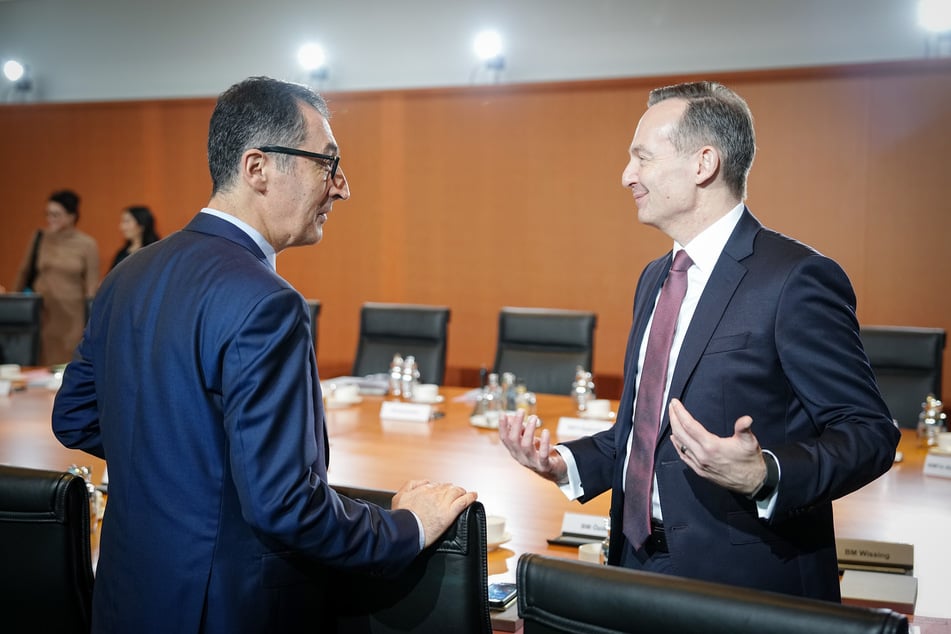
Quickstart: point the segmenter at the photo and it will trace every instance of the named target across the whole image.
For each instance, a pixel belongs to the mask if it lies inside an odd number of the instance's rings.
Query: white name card
[[[924,474],[927,475],[947,478],[951,478],[951,454],[937,452],[932,450],[926,456],[924,466]]]
[[[565,513],[562,526],[562,533],[569,535],[578,535],[589,536],[597,540],[601,540],[608,536],[608,528],[609,518],[605,516],[601,516],[575,513]]]
[[[576,438],[591,435],[610,428],[613,424],[613,420],[591,419],[586,419],[571,417],[560,417],[556,432],[559,439]]]
[[[432,415],[432,406],[427,404],[419,404],[394,401],[384,401],[381,406],[379,418],[389,420],[419,422],[428,422]]]
[[[840,569],[850,569],[903,574],[913,571],[914,563],[914,544],[855,539],[836,537],[837,556]]]

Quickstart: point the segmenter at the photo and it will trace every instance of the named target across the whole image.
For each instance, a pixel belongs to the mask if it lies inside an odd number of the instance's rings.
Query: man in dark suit
[[[625,386],[616,423],[610,430],[553,447],[547,429],[535,439],[534,426],[512,416],[500,422],[500,438],[519,462],[559,484],[566,494],[583,502],[612,489],[610,564],[829,600],[840,599],[831,502],[882,475],[892,463],[900,434],[883,403],[860,340],[853,289],[839,265],[804,245],[763,227],[745,206],[746,181],[755,151],[752,117],[744,100],[718,83],[698,82],[654,90],[634,136],[622,182],[633,194],[640,222],[656,227],[674,240],[673,251],[648,265],[638,281],[625,364]],[[681,289],[682,302],[667,313],[661,289],[686,270],[686,290]],[[665,324],[670,326],[669,355],[655,364],[648,342]],[[644,436],[650,416],[637,405],[651,395],[656,384],[656,435]]]
[[[103,280],[83,339],[67,371],[53,407],[53,429],[65,446],[82,449],[107,460],[110,478],[93,602],[94,632],[320,632],[330,608],[321,601],[337,567],[384,574],[400,570],[443,532],[476,495],[451,485],[412,480],[394,496],[393,511],[338,496],[326,481],[329,452],[307,303],[275,270],[275,255],[287,247],[318,243],[334,202],[348,199],[349,191],[323,99],[308,88],[265,78],[252,78],[234,86],[220,96],[210,122],[208,154],[214,192],[208,205],[183,230],[142,250]]]

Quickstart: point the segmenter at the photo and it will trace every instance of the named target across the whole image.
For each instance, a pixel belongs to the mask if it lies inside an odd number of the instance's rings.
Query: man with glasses
[[[327,484],[329,453],[308,309],[305,299],[275,272],[275,255],[286,248],[318,243],[334,203],[350,196],[324,99],[305,87],[265,78],[251,78],[228,89],[219,99],[210,122],[208,157],[213,185],[211,201],[183,230],[143,249],[103,281],[86,330],[55,401],[52,427],[62,443],[108,460],[110,481],[93,602],[93,632],[278,632],[323,631],[332,608],[323,604],[323,590],[333,582],[333,568],[360,569],[376,575],[400,571],[427,545],[433,543],[476,496],[452,485],[412,480],[394,496],[392,511],[339,496]]]

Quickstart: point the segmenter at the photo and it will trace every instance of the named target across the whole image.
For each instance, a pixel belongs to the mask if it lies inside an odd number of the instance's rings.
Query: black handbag
[[[33,290],[33,286],[38,275],[37,265],[38,249],[43,235],[41,230],[37,230],[33,243],[30,261],[30,265],[27,274],[24,286],[24,290]]]

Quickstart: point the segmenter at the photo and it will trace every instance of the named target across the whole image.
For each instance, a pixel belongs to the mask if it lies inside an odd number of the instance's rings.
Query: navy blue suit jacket
[[[881,397],[859,337],[854,293],[844,271],[834,262],[802,244],[765,228],[745,209],[707,284],[681,346],[669,392],[709,431],[722,437],[732,436],[736,419],[746,414],[753,417],[753,431],[762,447],[775,453],[783,471],[774,513],[769,521],[759,520],[753,502],[697,476],[683,463],[670,441],[668,413],[665,406],[654,466],[674,571],[682,576],[838,601],[838,579],[831,501],[872,481],[890,468],[900,436]],[[629,547],[622,533],[623,467],[631,428],[638,353],[655,300],[672,261],[670,253],[646,266],[637,285],[632,326],[625,359],[625,386],[615,427],[597,435],[567,443],[578,463],[585,501],[612,489],[610,563],[619,563],[622,550]]]
[[[66,373],[53,410],[53,430],[65,446],[82,449],[108,460],[110,482],[94,596],[93,629],[97,632],[317,632],[326,613],[320,590],[333,580],[333,566],[385,574],[399,570],[413,559],[419,548],[418,523],[409,511],[390,512],[338,496],[327,484],[328,447],[308,309],[303,298],[268,266],[259,247],[238,228],[209,214],[198,214],[185,229],[140,251],[119,265],[102,283],[83,339]]]

